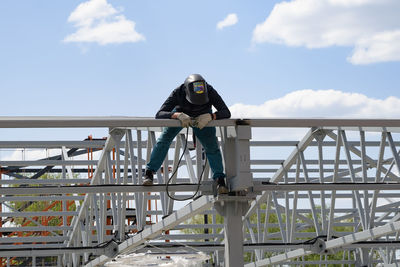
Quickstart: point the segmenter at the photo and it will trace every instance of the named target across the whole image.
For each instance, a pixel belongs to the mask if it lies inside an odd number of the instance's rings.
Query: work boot
[[[225,179],[222,177],[218,178],[217,179],[217,193],[220,194],[228,194],[229,191],[227,187],[226,188]]]
[[[142,185],[146,186],[153,185],[153,171],[152,171],[148,169],[145,170],[145,175]]]

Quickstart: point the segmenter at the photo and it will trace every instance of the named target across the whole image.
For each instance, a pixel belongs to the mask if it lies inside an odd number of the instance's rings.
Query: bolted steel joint
[[[118,255],[119,250],[118,247],[118,243],[113,240],[111,240],[104,249],[104,255],[110,258],[113,258]]]
[[[317,238],[314,243],[310,244],[309,250],[316,254],[321,254],[325,253],[326,248],[326,244],[324,240],[320,238]]]

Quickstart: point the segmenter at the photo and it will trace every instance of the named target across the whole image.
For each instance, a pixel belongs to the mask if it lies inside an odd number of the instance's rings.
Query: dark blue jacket
[[[196,117],[202,114],[207,113],[212,113],[212,106],[216,107],[216,119],[223,119],[230,118],[231,114],[228,108],[224,102],[221,97],[217,92],[211,85],[207,84],[209,103],[202,105],[194,105],[187,101],[185,89],[183,84],[174,90],[163,104],[157,113],[155,118],[160,119],[169,119],[174,112],[181,112],[185,113],[191,117]]]

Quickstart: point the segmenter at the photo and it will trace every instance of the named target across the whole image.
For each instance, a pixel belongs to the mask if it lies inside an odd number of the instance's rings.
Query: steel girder
[[[204,196],[184,206],[166,197],[164,186],[141,187],[142,169],[149,156],[161,126],[177,126],[177,121],[122,117],[116,118],[33,117],[24,119],[13,117],[0,117],[1,127],[21,128],[94,127],[112,127],[106,140],[89,143],[85,141],[15,141],[0,142],[0,149],[23,149],[27,148],[56,149],[61,157],[56,159],[0,160],[2,170],[1,207],[2,224],[0,241],[3,263],[15,256],[23,255],[23,251],[12,251],[12,243],[22,243],[21,249],[29,249],[33,259],[46,255],[63,255],[57,258],[59,266],[102,265],[116,255],[143,251],[143,247],[155,252],[173,240],[185,247],[211,254],[215,263],[222,265],[225,259],[212,246],[220,246],[223,241],[238,238],[232,231],[243,228],[242,249],[234,247],[228,249],[239,255],[225,255],[228,263],[240,258],[251,266],[263,266],[267,264],[387,264],[395,264],[399,261],[398,238],[398,221],[400,217],[399,148],[400,120],[281,119],[213,121],[213,125],[219,127],[220,142],[232,188],[237,191],[235,198],[256,198],[238,212],[226,210],[232,227],[224,226],[219,220],[215,201],[212,194],[210,175],[206,166],[206,179],[199,188]],[[203,167],[201,145],[191,152],[186,151],[174,183],[197,182]],[[167,170],[177,168],[185,137],[183,132],[171,146],[171,151],[157,175],[157,182],[165,183],[172,174]],[[268,129],[273,127],[302,128],[310,129],[301,140],[268,140]],[[62,210],[45,208],[41,211],[16,210],[15,203],[36,201],[61,202]],[[29,179],[41,170],[29,173],[34,165],[60,171],[60,177],[42,178],[36,182]],[[244,124],[251,128],[266,128],[265,135],[250,141],[251,136],[239,133],[238,127]],[[95,159],[84,159],[78,155],[68,154],[67,149],[101,149]],[[195,190],[195,185],[172,185],[169,191],[177,196],[186,196]],[[11,220],[22,216],[29,224],[25,227],[14,227]],[[61,225],[49,226],[45,218],[62,217]],[[92,179],[82,166],[95,165],[95,170]],[[233,180],[241,177],[252,178],[252,184],[247,185]],[[102,247],[114,238],[118,246],[109,246],[107,251]],[[242,169],[234,169],[229,163],[237,159]],[[20,166],[17,172],[11,172],[11,166]],[[74,210],[66,209],[73,201],[75,205]],[[206,225],[198,218],[208,217]],[[198,214],[195,220],[184,222]],[[325,250],[319,249],[320,244]]]

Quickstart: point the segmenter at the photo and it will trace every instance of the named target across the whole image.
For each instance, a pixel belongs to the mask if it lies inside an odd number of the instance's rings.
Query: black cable
[[[119,245],[124,241],[117,241],[114,239],[95,245],[96,246],[65,247],[59,247],[51,248],[53,247],[25,248],[11,248],[1,249],[2,252],[9,252],[20,251],[36,251],[59,250],[72,250],[95,249],[101,249],[106,247],[113,241]],[[214,244],[216,243],[208,244],[195,244],[197,245],[179,243],[181,244],[161,243],[163,244],[151,245],[145,245],[144,248],[159,248],[186,247],[190,246],[197,247],[220,247],[225,245],[223,244]],[[314,244],[315,241],[306,240],[305,242],[296,242],[280,243],[272,242],[250,243],[244,243],[243,246],[248,247],[264,245],[282,246],[295,245],[305,245]],[[349,245],[358,244],[372,244],[381,245],[400,244],[400,240],[384,241],[377,240],[375,241],[363,241],[355,242],[348,244],[342,246],[345,247]],[[340,238],[339,236],[334,238]],[[312,240],[316,238],[310,239]]]
[[[315,244],[318,239],[322,239],[326,241],[327,239],[327,235],[320,235],[316,237],[305,241],[299,244]]]
[[[177,248],[184,247],[182,248],[189,247],[195,247],[200,249],[204,247],[213,247],[217,248],[220,247],[224,247],[224,244],[217,243],[207,244],[194,244],[196,245],[188,244],[184,244],[178,243],[180,244],[168,243],[161,243],[163,244],[151,245],[146,245],[142,248]],[[281,243],[271,242],[249,243],[243,243],[243,247],[269,246],[275,246],[277,247],[295,245],[310,245],[315,244],[317,238],[312,238],[314,239],[307,240],[303,242],[293,242]],[[400,244],[400,241],[362,241],[356,242],[349,244],[341,246],[345,247],[349,245],[358,244],[372,244],[381,245]],[[341,237],[335,236],[333,239]],[[323,238],[325,241],[327,240]]]
[[[178,161],[176,169],[174,171],[171,176],[166,183],[166,192],[169,198],[176,201],[184,201],[189,200],[194,198],[199,191],[203,175],[207,161],[207,157],[206,156],[205,163],[205,164],[201,173],[199,179],[197,186],[196,192],[191,196],[186,198],[175,198],[174,196],[170,195],[168,188],[170,182],[177,172],[182,159],[187,148],[189,131],[189,127],[187,127],[186,138],[186,139],[183,151]],[[166,171],[168,170],[163,170]]]
[[[15,251],[42,251],[53,250],[55,251],[60,250],[58,251],[67,250],[74,250],[93,249],[101,249],[105,248],[111,244],[113,242],[117,243],[119,246],[122,242],[123,241],[119,241],[113,238],[107,241],[98,244],[93,246],[89,246],[71,247],[53,247],[55,248],[49,247],[43,247],[33,248],[35,247],[29,248],[18,248],[6,249],[1,249],[1,251],[5,252],[10,251],[14,252]]]

